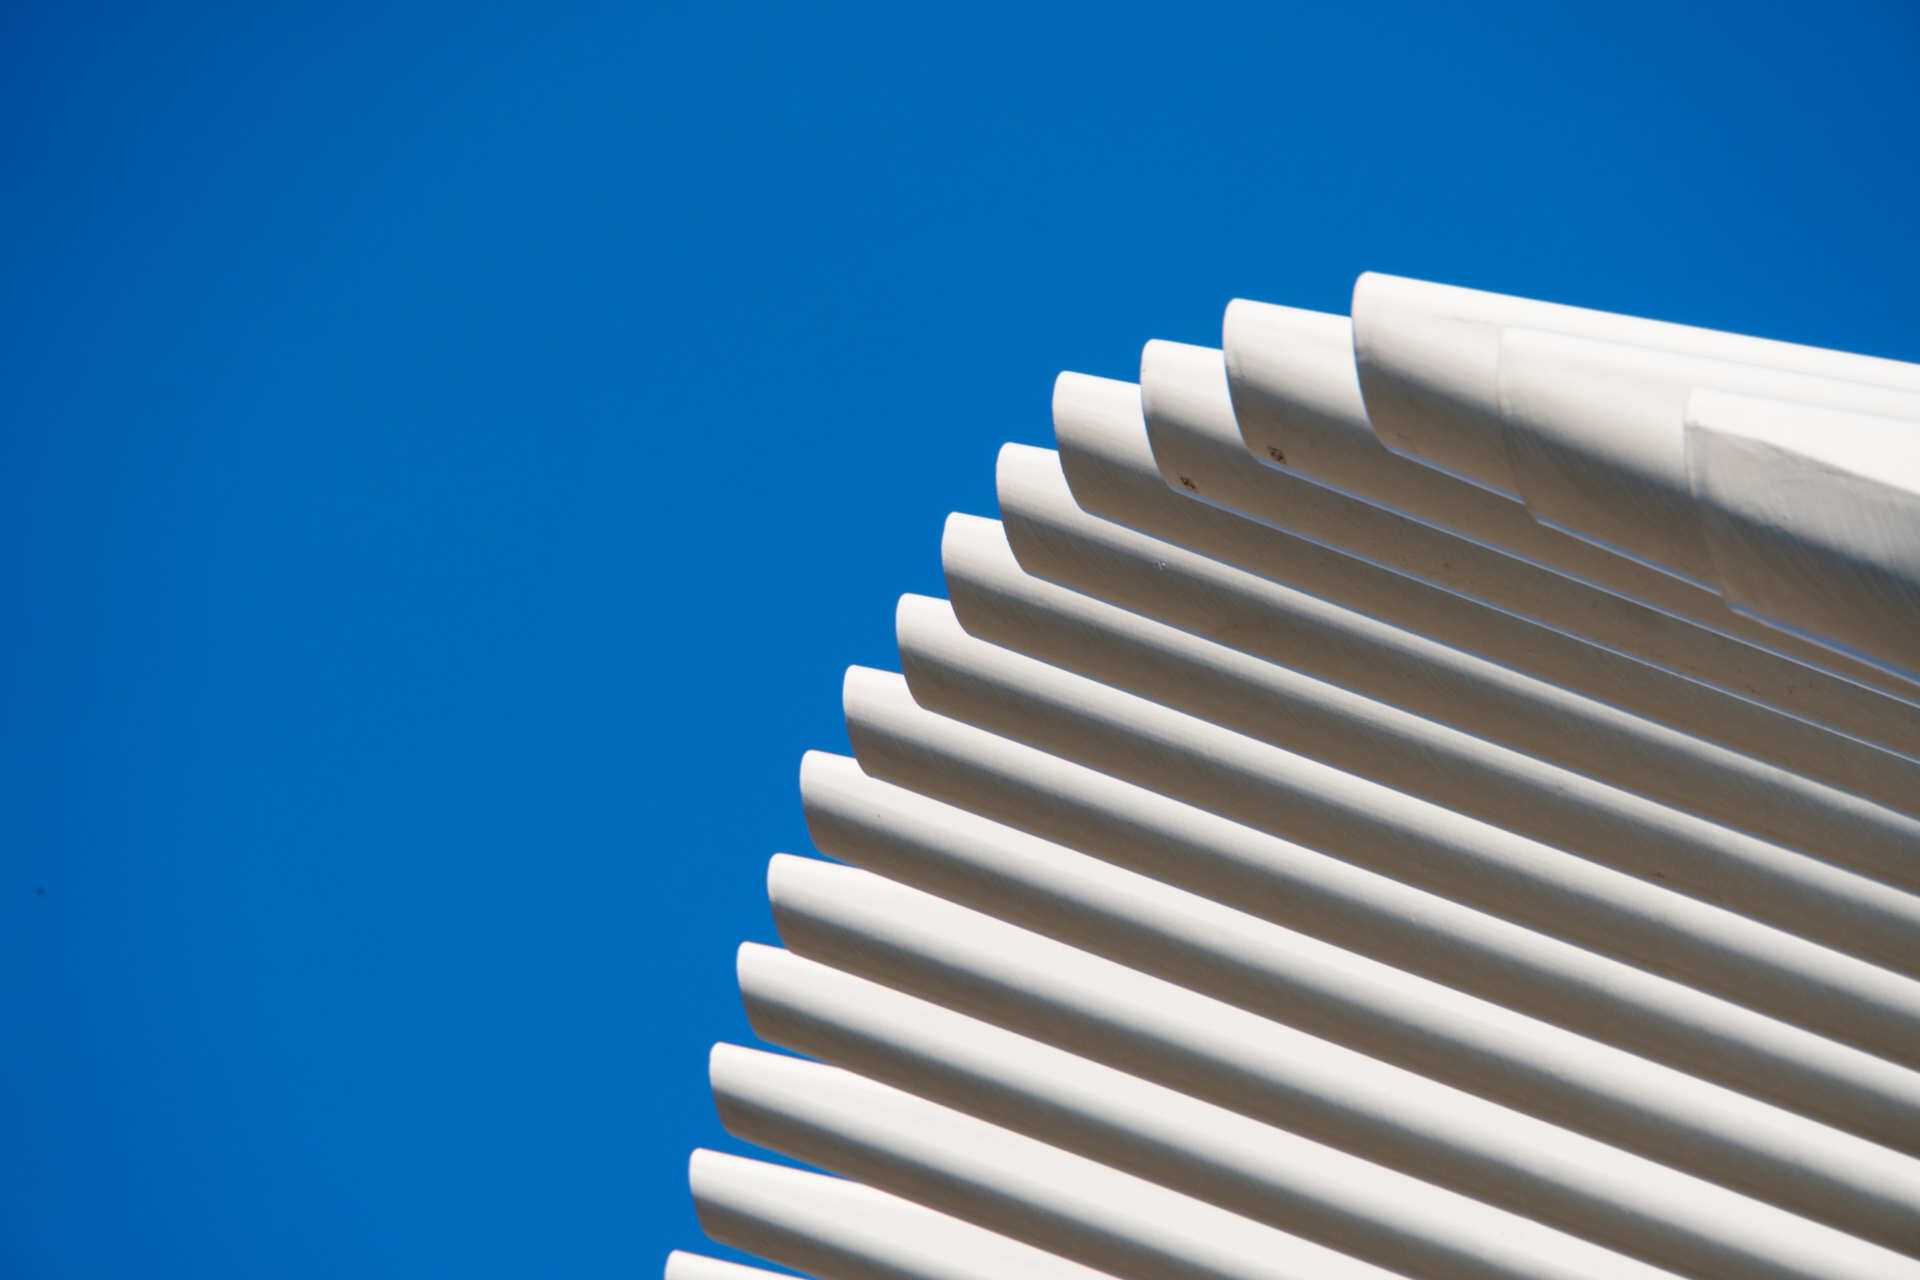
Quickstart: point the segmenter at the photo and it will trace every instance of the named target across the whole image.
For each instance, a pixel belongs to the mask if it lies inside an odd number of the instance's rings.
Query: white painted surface
[[[1511,469],[1499,413],[1501,331],[1522,328],[1810,377],[1839,380],[1920,393],[1919,365],[1371,273],[1356,281],[1352,309],[1356,370],[1372,428],[1387,448],[1517,500],[1522,490]]]
[[[1382,1265],[1421,1274],[1462,1270],[1504,1280],[1579,1280],[1614,1277],[1648,1280],[1668,1274],[1532,1221],[1077,1055],[786,951],[746,944],[737,959],[743,1000],[756,1034],[765,1039],[1144,1177],[1212,1204]]]
[[[743,947],[737,976],[755,1030],[837,1067],[719,1045],[709,1071],[722,1122],[738,1135],[846,1178],[698,1152],[689,1175],[708,1234],[827,1280],[1359,1277],[1903,1276],[1920,1274],[1920,690],[1914,681],[1920,547],[1920,367],[1373,276],[1359,284],[1354,320],[1236,302],[1221,351],[1151,342],[1136,385],[1063,374],[1053,403],[1059,452],[1008,446],[999,460],[1000,521],[953,516],[940,549],[952,603],[907,596],[896,617],[904,676],[854,668],[843,692],[853,759],[809,754],[799,788],[815,845],[853,867],[777,856],[768,887],[785,950]],[[669,1280],[765,1280],[757,1270],[676,1253]]]
[[[1718,585],[1727,601],[1743,611],[1868,656],[1893,669],[1920,676],[1920,423],[1828,410],[1773,400],[1697,390],[1688,398],[1686,452],[1690,484]]]
[[[667,1259],[664,1274],[665,1280],[781,1280],[778,1273],[675,1250]],[[704,1153],[696,1152],[696,1159]]]
[[[1182,496],[1163,482],[1151,452],[1137,395],[1131,384],[1064,374],[1056,383],[1053,411],[1060,459],[1074,503],[1085,511],[1480,658],[1678,731],[1920,815],[1920,762],[1861,740],[1826,728],[1541,626],[1314,541],[1295,537]],[[1877,697],[1879,737],[1920,740],[1920,709]]]
[[[970,637],[961,629],[946,602],[907,595],[896,613],[896,630],[907,681],[916,701],[927,708],[1154,789],[1227,817],[1681,981],[1911,1066],[1920,1063],[1920,983],[1741,916],[1566,854],[1477,820]]]
[[[1056,454],[1010,445],[1000,455],[998,492],[1008,539],[1025,573],[1235,649],[1282,671],[1293,671],[1650,798],[1909,888],[1920,887],[1914,817],[1486,660],[1297,589],[1090,515],[1074,503]],[[1920,776],[1885,752],[1858,752],[1857,760],[1876,768],[1846,775],[1857,787],[1911,800],[1920,796]]]
[[[1247,453],[1234,414],[1221,354],[1214,349],[1151,341],[1143,351],[1140,389],[1150,450],[1165,483],[1206,503],[1462,595],[1608,650],[1891,749],[1920,748],[1920,707],[1663,612],[1272,468],[1259,466]],[[1634,668],[1618,664],[1630,678]]]
[[[1016,1280],[1101,1280],[1103,1274],[855,1182],[709,1151],[695,1151],[690,1164],[690,1184],[704,1231],[716,1239],[825,1280],[975,1280],[987,1276]],[[739,1268],[708,1273],[691,1264],[679,1273],[670,1258],[666,1280],[765,1280],[767,1273]]]
[[[1744,364],[1511,327],[1500,334],[1499,407],[1510,473],[1533,518],[1714,590],[1719,589],[1688,476],[1685,419],[1687,400],[1700,387],[1892,417],[1920,419],[1920,394]]]
[[[1190,1275],[1229,1280],[1286,1280],[1313,1275],[1335,1280],[1388,1280],[1389,1272],[1101,1164],[837,1068],[721,1043],[710,1058],[710,1078],[722,1124],[740,1138],[843,1173],[950,1215],[1104,1271],[1138,1280]]]
[[[1920,698],[1920,688],[1909,680],[1837,652],[1814,639],[1785,633],[1734,611],[1719,595],[1534,521],[1522,505],[1385,449],[1372,432],[1354,368],[1351,324],[1347,317],[1236,299],[1226,310],[1222,334],[1235,423],[1249,452],[1264,469],[1299,476],[1605,590],[1625,600],[1826,669],[1908,701]],[[1264,507],[1245,510],[1271,522]]]
[[[1157,881],[866,777],[851,761],[810,756],[803,785],[811,832],[822,849],[838,859],[1462,1089],[1765,1198],[1778,1196],[1814,1217],[1848,1216],[1841,1202],[1864,1202],[1899,1184],[1914,1186],[1920,1166],[1881,1147],[1884,1132],[1865,1142],[1595,1041]],[[1920,1140],[1920,1082],[1905,1072],[1906,1098],[1886,1127],[1903,1132],[1909,1150]]]
[[[919,708],[899,675],[856,668],[848,672],[844,695],[848,728],[862,770],[874,777],[1374,959],[1868,1136],[1920,1152],[1913,1114],[1917,1086],[1914,1072],[1691,988],[1083,767]],[[815,839],[828,851],[845,850],[853,824],[881,823],[876,796],[863,794],[860,819],[835,815],[832,793],[817,764],[802,771],[802,798]],[[1087,947],[1101,934],[1071,930],[1064,903],[1044,895],[1027,906],[973,904]],[[862,840],[848,860],[874,856],[875,842]],[[1127,945],[1151,954],[1147,940],[1135,932]],[[910,878],[896,861],[883,870],[897,878]],[[1181,967],[1177,979],[1191,985],[1195,971]],[[969,892],[983,892],[979,879],[968,876]],[[960,893],[949,879],[941,892]]]
[[[859,871],[785,857],[770,871],[770,894],[784,942],[799,953],[1051,1044],[1250,1118],[1528,1215],[1584,1237],[1671,1268],[1771,1275],[1920,1275],[1920,1263],[1702,1181],[1143,974]],[[1049,1107],[1065,1124],[1088,1113],[1084,1097]],[[1047,1077],[1049,1067],[1018,1068],[1003,1048],[1008,1075]],[[944,1049],[915,1055],[930,1065],[960,1050],[952,1036]],[[1355,1176],[1349,1166],[1324,1163],[1314,1173]],[[1130,1109],[1172,1105],[1158,1092]],[[1127,1094],[1112,1077],[1103,1077],[1108,1092]],[[1197,1113],[1183,1127],[1206,1127]]]
[[[1914,976],[1920,972],[1920,896],[1662,805],[1052,584],[1022,573],[998,523],[954,515],[947,523],[942,556],[954,614],[970,635],[1518,833]],[[1899,831],[1875,870],[1899,875],[1920,845],[1920,821],[1890,821]]]

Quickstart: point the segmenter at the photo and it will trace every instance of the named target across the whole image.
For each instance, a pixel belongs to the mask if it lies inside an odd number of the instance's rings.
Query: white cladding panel
[[[1008,445],[998,461],[999,518],[949,516],[940,548],[950,601],[903,596],[896,616],[902,675],[852,668],[843,694],[854,758],[808,754],[801,801],[821,860],[776,856],[768,890],[784,948],[742,947],[738,981],[756,1034],[817,1061],[717,1045],[711,1083],[727,1130],[839,1177],[698,1151],[689,1170],[702,1225],[715,1239],[823,1280],[1727,1276],[1920,1277],[1920,366],[1387,277],[1364,276],[1348,318],[1237,300],[1227,308],[1221,349],[1147,343],[1138,385],[1063,373],[1054,391],[1055,452]],[[675,1252],[667,1280],[762,1280],[775,1273]]]

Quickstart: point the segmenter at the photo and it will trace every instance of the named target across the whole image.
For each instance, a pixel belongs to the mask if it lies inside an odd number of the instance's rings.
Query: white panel
[[[703,1228],[711,1237],[825,1280],[1103,1280],[1101,1273],[855,1182],[710,1151],[695,1151],[690,1164],[690,1184]],[[677,1278],[670,1264],[667,1280],[703,1280],[697,1273]],[[715,1275],[712,1280],[732,1280],[731,1275]]]
[[[1218,350],[1152,341],[1142,355],[1141,397],[1152,455],[1165,482],[1208,503],[1438,586],[1607,649],[1891,749],[1920,744],[1920,708],[1884,694],[1413,520],[1253,462],[1239,435]]]
[[[1920,897],[1667,807],[1031,577],[1021,571],[998,523],[957,516],[948,521],[941,554],[955,613],[968,634],[1535,839],[1908,973],[1920,970],[1912,939],[1920,934]],[[1913,873],[1911,850],[1920,847],[1920,823],[1905,819],[1900,841],[1882,853],[1882,873]]]
[[[998,489],[1005,529],[1017,559],[1025,572],[1239,650],[1276,668],[1296,671],[1651,798],[1910,887],[1920,884],[1911,811],[1920,795],[1920,774],[1884,752],[1861,752],[1858,758],[1876,767],[1872,789],[1904,797],[1906,804],[1885,805],[1731,751],[1299,591],[1090,515],[1075,505],[1055,453],[1009,445],[1000,452]]]
[[[664,1280],[785,1280],[780,1274],[760,1269],[674,1250],[669,1256],[665,1264]]]
[[[1920,366],[1371,275],[1356,285],[1355,320],[1239,301],[1227,308],[1222,350],[1152,342],[1138,385],[1063,373],[1052,404],[1058,452],[1008,445],[997,465],[1001,521],[951,516],[940,550],[952,603],[905,596],[895,616],[904,676],[851,668],[843,697],[854,760],[810,752],[800,774],[802,809],[816,845],[853,866],[776,856],[768,893],[787,950],[742,947],[737,976],[759,1034],[837,1066],[718,1045],[709,1078],[728,1130],[845,1178],[699,1151],[689,1177],[708,1234],[824,1280],[1267,1280],[1271,1278],[1920,1277],[1920,572]],[[773,1273],[676,1252],[667,1280],[766,1280]]]
[[[1911,812],[1920,805],[1920,763],[1617,654],[1365,561],[1183,498],[1162,481],[1148,445],[1143,417],[1126,386],[1064,374],[1055,384],[1054,419],[1061,460],[1073,497],[1081,508],[1205,556],[1247,570],[1615,707]],[[1885,708],[1875,738],[1910,742],[1920,724],[1920,709],[1879,697]],[[1865,726],[1851,723],[1849,733],[1859,735]]]
[[[1237,299],[1226,308],[1222,339],[1237,427],[1250,454],[1264,467],[1294,473],[1681,618],[1841,674],[1910,701],[1920,696],[1920,686],[1802,637],[1786,634],[1734,612],[1718,595],[1535,522],[1519,504],[1387,450],[1372,433],[1355,372],[1348,317]]]
[[[1920,419],[1920,393],[1906,392],[1527,329],[1507,329],[1501,334],[1500,407],[1511,474],[1533,518],[1718,590],[1687,474],[1684,417],[1688,397],[1695,388],[1710,388],[1893,417]]]
[[[1689,475],[1720,588],[1730,603],[1752,614],[1847,647],[1909,674],[1920,675],[1920,424],[1816,409],[1777,401],[1697,391],[1687,401],[1687,450]]]
[[[1675,1269],[1757,1274],[1920,1275],[1920,1262],[1908,1262],[1830,1228],[1108,961],[857,870],[783,857],[770,870],[770,892],[782,938],[796,952],[1052,1044],[1247,1116]],[[1910,1229],[1913,1219],[1891,1198],[1861,1209],[1882,1236]]]
[[[1920,1056],[1920,983],[1735,914],[1666,890],[1110,687],[973,639],[960,628],[946,602],[908,595],[895,616],[902,661],[914,699],[927,708],[1168,794],[1233,819],[1705,989],[1911,1066]]]
[[[1913,1179],[1917,1170],[1881,1149],[1627,1053],[1176,888],[868,777],[852,761],[813,753],[803,767],[802,790],[811,833],[823,851],[858,866],[1465,1089],[1762,1196],[1807,1176],[1866,1194],[1873,1178]],[[1920,1145],[1920,1078],[1896,1069],[1888,1073],[1904,1090],[1868,1136],[1910,1151]],[[1810,1190],[1801,1202],[1818,1215],[1818,1196]]]
[[[1517,498],[1520,490],[1509,470],[1498,409],[1500,336],[1505,327],[1528,328],[1706,359],[1740,363],[1814,377],[1851,381],[1920,393],[1920,366],[1894,361],[1389,276],[1369,272],[1358,279],[1351,304],[1357,374],[1372,427],[1386,447],[1482,486]]]
[[[724,1044],[714,1047],[709,1075],[723,1125],[739,1137],[844,1173],[969,1222],[1132,1280],[1160,1280],[1173,1275],[1205,1276],[1213,1280],[1386,1280],[1392,1273],[1100,1164],[836,1068]]]
[[[1243,1215],[1379,1264],[1419,1274],[1458,1271],[1511,1280],[1650,1280],[1668,1274],[1534,1222],[1017,1034],[787,952],[746,944],[738,956],[741,990],[753,1029],[764,1038],[1121,1169]]]

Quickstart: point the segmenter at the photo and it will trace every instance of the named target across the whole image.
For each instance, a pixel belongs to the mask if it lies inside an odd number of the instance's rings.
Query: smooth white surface
[[[1686,986],[1274,837],[1088,768],[1028,748],[918,707],[900,675],[853,668],[843,689],[848,731],[865,774],[1273,922],[1864,1135],[1920,1150],[1912,1113],[1920,1086],[1914,1072]],[[897,847],[857,835],[887,821],[873,794],[861,795],[857,819],[838,806],[816,754],[802,768],[802,800],[816,841],[857,861],[893,846],[889,874],[906,876]],[[1047,894],[1024,906],[998,895],[1007,918],[1087,947],[1101,934],[1070,932],[1067,904]],[[941,880],[941,891],[963,896],[991,891],[991,883],[964,872]],[[1133,933],[1125,963],[1156,953],[1144,937]],[[1191,985],[1202,971],[1184,967],[1163,975]],[[922,867],[935,846],[918,844]]]
[[[1650,1280],[1670,1274],[1472,1199],[933,1003],[778,949],[744,944],[737,960],[742,997],[756,1035],[1143,1177],[1231,1211],[1388,1267],[1420,1274],[1470,1274],[1505,1280],[1580,1280],[1616,1277]]]
[[[709,1073],[722,1124],[738,1137],[859,1178],[892,1193],[1118,1276],[1141,1280],[1191,1275],[1216,1280],[1390,1280],[1390,1272],[1106,1166],[837,1068],[724,1044],[714,1047]]]
[[[1499,411],[1500,339],[1504,328],[1526,328],[1711,360],[1733,362],[1818,378],[1834,379],[1920,393],[1919,365],[1366,272],[1356,281],[1351,308],[1357,376],[1373,431],[1388,448],[1516,500],[1522,492],[1511,470]]]
[[[804,859],[780,858],[770,870],[770,895],[782,938],[795,952],[1077,1053],[1232,1111],[1531,1217],[1674,1270],[1757,1275],[1920,1275],[1920,1263],[1741,1195],[1051,940],[857,870]]]
[[[1920,983],[1749,919],[1678,894],[1177,711],[968,637],[945,601],[906,595],[896,613],[896,632],[909,689],[922,706],[1168,794],[1233,819],[1735,1000],[1748,1006],[1913,1066],[1920,1057]]]
[[[1695,390],[1686,404],[1686,452],[1689,480],[1718,585],[1729,602],[1748,613],[1855,650],[1895,669],[1920,676],[1920,423],[1832,411],[1772,400]]]
[[[1236,423],[1247,450],[1266,469],[1296,474],[1603,589],[1629,600],[1822,668],[1908,701],[1920,698],[1920,685],[1799,636],[1788,634],[1735,612],[1719,595],[1533,521],[1521,505],[1383,448],[1371,430],[1354,367],[1351,324],[1347,317],[1237,299],[1226,307],[1222,340]]]
[[[1920,1189],[1920,1164],[1864,1141],[1592,1040],[1085,855],[866,777],[850,760],[810,756],[803,775],[803,796],[816,845],[835,858],[1492,1100],[1816,1217],[1835,1221],[1899,1185]],[[1920,1090],[1910,1074],[1907,1104],[1896,1121],[1910,1150],[1920,1136]]]
[[[787,950],[743,946],[737,976],[754,1030],[836,1067],[719,1045],[709,1071],[722,1122],[734,1133],[861,1182],[699,1152],[689,1174],[707,1232],[828,1280],[1363,1277],[1920,1276],[1920,683],[1905,678],[1920,642],[1920,425],[1920,368],[1387,278],[1359,285],[1355,321],[1240,303],[1228,309],[1224,351],[1154,342],[1142,353],[1141,386],[1062,374],[1053,404],[1059,453],[1009,446],[998,463],[1002,522],[952,516],[940,549],[952,603],[906,596],[895,617],[904,676],[850,669],[843,698],[855,760],[810,753],[799,786],[813,843],[853,867],[776,855],[767,890]],[[672,1280],[765,1280],[753,1270],[675,1254]]]
[[[690,1163],[690,1183],[703,1229],[713,1238],[825,1280],[979,1280],[990,1276],[1011,1280],[1101,1280],[1103,1274],[852,1181],[704,1150],[695,1152]],[[667,1280],[707,1280],[699,1270],[676,1273],[670,1258]],[[738,1269],[738,1280],[764,1280],[768,1273]],[[736,1271],[713,1272],[711,1280],[735,1280]]]
[[[1920,393],[1885,388],[1530,329],[1508,328],[1501,333],[1498,403],[1512,477],[1533,518],[1718,591],[1719,587],[1688,477],[1685,420],[1687,400],[1696,388],[1716,389],[1898,418],[1920,419]]]
[[[782,1280],[781,1274],[680,1251],[675,1251],[669,1255],[665,1265],[664,1280]],[[697,1151],[695,1155],[696,1162],[703,1153]],[[827,1280],[839,1280],[830,1276]]]
[[[1920,748],[1920,707],[1651,608],[1251,460],[1236,422],[1220,351],[1159,341],[1147,343],[1142,355],[1140,392],[1150,450],[1168,486],[1267,527],[1312,540],[1391,571],[1419,579],[1622,655],[1891,749]],[[1642,668],[1615,661],[1616,685],[1641,678]],[[1591,649],[1566,645],[1564,663],[1591,663]],[[1512,628],[1512,618],[1482,616],[1487,625]]]
[[[1392,674],[1407,692],[1385,699],[1416,710],[1438,690],[1453,693],[1445,672],[1471,654],[1477,690],[1449,698],[1448,711],[1421,713],[1505,741],[1504,711],[1490,688],[1514,684],[1513,675],[1530,677],[1529,701],[1558,703],[1589,720],[1602,719],[1581,698],[1672,730],[1677,753],[1712,744],[1920,817],[1920,762],[1649,666],[1314,543],[1184,498],[1163,483],[1149,448],[1136,388],[1129,384],[1068,374],[1057,379],[1052,411],[1071,506],[1189,551],[1184,574],[1163,573],[1107,585],[1097,595],[1150,612],[1156,599],[1182,590],[1184,577],[1240,583],[1219,570],[1233,568],[1426,640],[1416,661]],[[1629,772],[1668,803],[1684,803],[1658,771],[1608,748],[1578,767],[1630,786]],[[1586,749],[1580,743],[1555,744],[1573,730],[1566,722],[1542,727],[1524,749],[1558,759],[1557,751]],[[1001,493],[1002,511],[1024,565],[1027,554],[1009,494]],[[1897,711],[1890,728],[1905,731],[1911,708],[1881,699]],[[1261,642],[1261,631],[1235,629],[1247,645]],[[1288,653],[1268,650],[1260,656],[1292,666]],[[1203,620],[1197,625],[1214,636],[1228,626]],[[1004,459],[1040,452],[1008,445]],[[1274,594],[1242,591],[1266,603]],[[1734,822],[1737,809],[1714,816]],[[1760,795],[1752,803],[1761,812],[1768,802]],[[1028,564],[1041,577],[1058,575]]]
[[[1027,575],[1020,569],[998,522],[953,515],[942,540],[942,560],[955,614],[970,635],[1554,846],[1912,975],[1920,970],[1920,897],[1665,806]],[[1909,821],[1886,861],[1909,865],[1920,846],[1920,822]]]

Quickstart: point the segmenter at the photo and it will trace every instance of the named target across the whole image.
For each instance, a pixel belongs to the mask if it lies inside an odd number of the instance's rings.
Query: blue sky
[[[769,853],[807,850],[794,784],[803,749],[845,749],[837,698],[845,664],[892,666],[891,607],[902,590],[940,594],[936,542],[948,510],[991,513],[995,446],[1049,441],[1048,388],[1061,367],[1130,378],[1148,337],[1216,343],[1221,305],[1236,295],[1342,311],[1355,273],[1373,269],[1918,359],[1920,18],[1908,3],[1508,5],[837,7],[548,3],[533,5],[7,5],[0,24],[0,605],[0,1274],[23,1277],[650,1276],[670,1247],[700,1244],[684,1182],[687,1150],[724,1139],[704,1088],[708,1044],[747,1036],[731,977],[737,940],[773,940],[761,880]]]

